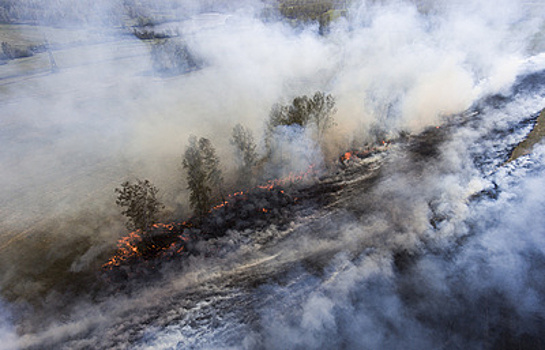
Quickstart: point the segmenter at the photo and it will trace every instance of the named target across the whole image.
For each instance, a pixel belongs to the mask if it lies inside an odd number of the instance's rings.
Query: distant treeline
[[[231,9],[237,6],[237,2],[225,0],[206,0],[182,2],[175,0],[0,0],[0,23],[23,23],[53,25],[90,24],[143,26],[183,18],[197,12],[219,11]],[[278,14],[292,21],[319,21],[321,25],[325,25],[335,18],[344,14],[351,0],[262,0],[265,5],[264,17],[269,17]]]
[[[268,1],[268,5],[265,9],[264,14],[264,18],[270,18],[279,15],[283,17],[295,25],[302,23],[313,22],[318,22],[322,31],[334,20],[346,15],[348,6],[353,0],[274,0]]]
[[[6,42],[2,42],[0,45],[0,61],[4,61],[21,58],[30,57],[36,53],[40,53],[46,51],[46,45],[18,46],[12,45]]]
[[[304,20],[309,19],[316,20],[325,13],[334,10],[345,10],[349,2],[348,0],[280,0],[278,5],[281,13],[287,18]]]

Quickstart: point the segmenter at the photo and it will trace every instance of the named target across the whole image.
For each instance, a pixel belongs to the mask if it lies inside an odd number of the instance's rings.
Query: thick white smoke
[[[320,231],[299,230],[298,235],[286,245],[303,256],[310,256],[312,251],[327,255],[326,245],[346,247],[329,261],[322,274],[296,273],[297,278],[261,286],[255,293],[261,302],[255,302],[249,314],[258,313],[258,321],[248,326],[236,323],[230,327],[244,334],[238,337],[219,327],[208,328],[205,336],[194,335],[195,328],[186,322],[174,323],[143,340],[143,349],[194,346],[201,349],[233,348],[256,349],[389,348],[402,349],[441,348],[539,348],[543,345],[545,280],[539,275],[545,260],[545,222],[541,219],[545,204],[541,195],[544,184],[545,149],[542,143],[530,154],[504,166],[510,150],[529,130],[520,124],[545,107],[543,85],[528,86],[544,77],[541,69],[536,75],[524,77],[517,85],[518,95],[507,94],[509,101],[497,105],[482,103],[479,117],[454,128],[446,135],[450,139],[438,146],[436,157],[423,158],[402,152],[403,157],[394,157],[382,171],[383,179],[369,191],[354,196],[353,210],[364,214],[339,215],[334,220],[324,215]],[[352,254],[350,247],[365,247]],[[192,333],[195,341],[183,337]]]
[[[539,147],[529,161],[528,170],[510,169],[514,172],[509,176],[510,186],[505,189],[503,181],[499,180],[501,194],[497,200],[480,202],[470,208],[472,212],[464,217],[464,225],[448,235],[450,239],[456,239],[455,234],[465,233],[471,236],[466,240],[440,244],[432,243],[432,250],[421,250],[422,241],[405,244],[419,256],[400,274],[394,265],[389,250],[362,256],[354,262],[340,256],[331,266],[332,273],[331,280],[306,294],[302,295],[279,288],[273,292],[280,299],[262,311],[261,330],[247,337],[267,349],[281,348],[385,348],[414,349],[443,347],[450,348],[510,348],[522,344],[530,348],[539,348],[542,344],[543,321],[545,316],[543,300],[544,280],[540,275],[545,255],[544,224],[541,213],[545,208],[545,203],[540,194],[545,182],[542,175],[544,147]],[[294,307],[290,312],[285,312],[287,305]]]
[[[15,327],[13,326],[10,313],[4,309],[4,303],[0,301],[0,338],[2,341],[0,344],[0,349],[4,350],[8,350],[17,348],[19,343],[17,333],[16,335]]]
[[[20,36],[48,36],[60,70],[55,76],[30,75],[27,79],[5,85],[3,108],[10,137],[2,157],[3,169],[0,178],[6,191],[2,197],[19,204],[16,213],[27,220],[26,205],[38,213],[49,207],[61,212],[80,207],[78,198],[87,194],[90,188],[101,189],[93,199],[98,200],[126,176],[149,177],[163,189],[170,206],[183,201],[184,195],[179,166],[181,154],[190,134],[213,137],[226,168],[230,168],[231,151],[228,130],[238,122],[245,124],[260,136],[273,103],[289,101],[296,96],[321,90],[332,93],[337,100],[336,132],[346,138],[365,138],[365,133],[373,124],[388,131],[403,129],[417,131],[428,125],[440,123],[442,116],[463,111],[477,98],[508,85],[515,77],[517,70],[541,24],[536,9],[516,1],[504,1],[501,6],[470,2],[436,2],[423,12],[410,2],[389,2],[354,2],[348,17],[333,23],[328,36],[319,36],[317,25],[295,30],[283,22],[264,23],[259,17],[260,5],[240,4],[237,10],[222,14],[196,15],[192,20],[168,26],[178,32],[204,64],[202,69],[179,77],[159,79],[150,75],[149,47],[134,38],[120,37],[114,29],[93,27],[73,28],[63,31],[47,27],[28,32],[22,27]],[[0,67],[6,76],[28,73],[28,67],[17,61]],[[42,183],[61,197],[47,191],[38,196],[27,189]],[[42,74],[47,68],[47,59],[44,55],[38,66],[30,71]],[[101,9],[104,16],[117,13],[109,5]],[[182,2],[182,8],[192,8],[188,2]]]
[[[0,315],[0,348],[84,347],[199,348],[402,348],[509,347],[510,343],[486,343],[515,334],[514,344],[522,344],[522,334],[528,334],[530,344],[540,344],[539,331],[543,330],[543,281],[539,274],[544,256],[542,187],[543,148],[495,173],[504,160],[506,151],[524,137],[526,130],[517,123],[543,108],[543,92],[526,91],[501,108],[479,111],[476,124],[450,128],[433,162],[410,156],[410,151],[394,150],[377,185],[357,195],[351,191],[346,210],[318,211],[316,228],[295,222],[288,228],[270,228],[257,232],[235,232],[217,244],[236,246],[250,240],[253,245],[210,261],[200,258],[188,261],[182,276],[172,277],[166,270],[164,284],[153,289],[130,285],[131,296],[101,297],[79,304],[75,295],[85,295],[87,276],[78,275],[79,286],[62,297],[73,301],[57,320],[53,310],[63,308],[54,286],[68,282],[48,276],[39,260],[65,263],[71,272],[84,274],[93,267],[121,229],[113,199],[113,189],[127,177],[147,177],[159,186],[169,210],[186,209],[186,189],[179,163],[189,134],[212,138],[227,171],[231,167],[230,128],[241,122],[261,137],[271,106],[322,90],[335,96],[338,110],[332,139],[342,145],[367,140],[373,128],[393,133],[406,130],[416,133],[444,122],[447,116],[465,111],[482,98],[501,91],[507,95],[518,74],[542,70],[538,59],[543,43],[543,4],[514,1],[354,1],[347,14],[332,23],[326,35],[320,35],[317,23],[295,28],[281,20],[262,21],[262,3],[180,2],[189,19],[165,25],[174,33],[179,33],[203,66],[187,74],[167,77],[153,73],[149,46],[117,27],[91,20],[82,27],[20,27],[17,37],[48,37],[60,72],[50,75],[47,55],[0,65],[0,101],[3,150],[0,154],[0,218],[5,231],[0,238],[3,272],[0,287],[18,305],[31,297],[47,311],[43,322],[26,309],[12,319],[20,322],[17,337],[10,317]],[[224,299],[212,293],[197,304],[180,305],[181,291],[255,267],[246,258],[291,271],[296,281],[263,284],[248,296],[240,290],[241,310],[217,309],[211,319],[183,319],[197,309],[210,310]],[[321,164],[320,148],[300,131],[277,129],[276,141],[290,152],[278,155],[290,170],[305,170],[308,164]],[[313,274],[299,258],[326,255],[324,274]],[[96,4],[94,9],[116,22],[124,7]],[[297,237],[280,242],[276,253],[255,251],[277,236],[288,237],[295,232]],[[496,199],[469,200],[480,191],[499,193]],[[31,234],[39,243],[20,245],[21,251],[9,250]],[[496,130],[506,133],[499,139],[489,136]],[[490,163],[479,164],[477,154]],[[198,13],[212,9],[222,13]],[[17,275],[26,271],[20,283]]]

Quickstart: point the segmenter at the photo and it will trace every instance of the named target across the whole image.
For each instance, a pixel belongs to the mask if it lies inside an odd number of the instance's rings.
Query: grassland
[[[543,140],[545,136],[545,108],[540,114],[533,129],[528,135],[525,140],[520,143],[513,151],[508,161],[509,162],[513,161],[522,156],[529,154],[534,146],[536,144]]]
[[[280,0],[269,2],[265,8],[263,16],[266,18],[272,18],[279,15],[295,26],[302,23],[313,22],[319,22],[321,32],[328,27],[331,22],[347,14],[347,9],[352,0]]]

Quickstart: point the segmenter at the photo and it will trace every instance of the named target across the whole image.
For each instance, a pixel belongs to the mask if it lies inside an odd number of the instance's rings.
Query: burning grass
[[[144,261],[168,260],[180,258],[189,255],[199,255],[198,242],[225,236],[231,230],[241,231],[266,227],[272,223],[281,226],[289,222],[302,198],[309,198],[307,193],[315,193],[316,189],[312,189],[319,174],[315,166],[311,165],[304,173],[291,173],[286,177],[270,180],[249,190],[234,192],[226,197],[221,203],[214,205],[206,215],[199,217],[193,217],[185,221],[174,221],[167,224],[163,223],[155,224],[150,232],[144,233],[138,231],[132,232],[118,241],[116,253],[102,266],[107,272],[123,266],[137,265]],[[354,149],[345,153],[339,157],[339,165],[343,170],[363,160],[388,150],[393,141],[385,140],[378,144],[361,149]],[[334,190],[335,186],[331,186],[330,190]]]
[[[139,230],[133,232],[117,241],[117,251],[102,267],[107,270],[124,265],[152,259],[163,258],[169,259],[183,256],[187,254],[196,254],[200,253],[194,248],[198,241],[221,237],[227,234],[230,229],[243,230],[249,228],[264,227],[271,221],[278,223],[286,221],[290,216],[289,208],[298,202],[298,198],[291,194],[292,190],[314,177],[317,173],[313,165],[306,172],[297,174],[290,174],[286,177],[271,180],[248,191],[238,191],[227,196],[223,202],[212,207],[204,217],[193,217],[186,221],[154,224],[150,232],[143,233]]]
[[[339,162],[342,167],[346,167],[358,160],[364,159],[373,156],[373,155],[387,150],[391,143],[391,141],[387,141],[383,140],[380,145],[377,146],[367,147],[363,149],[353,149],[342,154],[339,158]]]

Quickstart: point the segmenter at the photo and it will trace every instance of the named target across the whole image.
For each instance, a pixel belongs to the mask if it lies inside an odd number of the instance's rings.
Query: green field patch
[[[533,129],[528,135],[525,140],[520,143],[513,151],[508,161],[509,162],[513,161],[522,156],[529,154],[533,150],[534,145],[542,141],[545,136],[545,108],[540,114]]]

